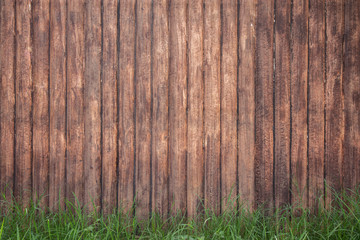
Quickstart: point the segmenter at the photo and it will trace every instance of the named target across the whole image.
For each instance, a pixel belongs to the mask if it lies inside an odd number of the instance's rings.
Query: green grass
[[[296,205],[285,207],[280,211],[270,214],[261,208],[251,213],[241,207],[227,211],[219,216],[214,215],[209,211],[195,219],[187,219],[183,216],[179,215],[164,220],[155,215],[145,221],[139,221],[119,212],[104,216],[95,212],[86,214],[86,212],[67,201],[66,206],[69,211],[61,211],[57,213],[45,212],[39,208],[37,203],[33,202],[29,208],[25,208],[10,201],[3,200],[2,204],[6,211],[2,210],[0,218],[0,239],[360,239],[360,195],[358,190],[349,194],[336,195],[332,209],[324,209],[320,204],[316,215]]]

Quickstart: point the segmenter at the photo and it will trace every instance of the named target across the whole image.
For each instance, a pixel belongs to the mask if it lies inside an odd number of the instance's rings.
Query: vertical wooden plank
[[[220,43],[221,24],[220,11],[220,0],[214,1],[205,1],[205,5],[204,16],[205,20],[204,25],[204,55],[205,59],[204,72],[205,89],[204,98],[204,115],[205,121],[204,125],[205,143],[205,208],[212,210],[217,214],[220,212],[220,200],[221,196],[220,191]]]
[[[275,114],[274,118],[275,122],[275,146],[274,173],[275,183],[274,181],[275,207],[281,207],[290,203],[290,28],[291,0],[276,0],[275,7],[275,81]]]
[[[0,1],[1,13],[0,17],[1,21],[0,30],[1,34],[0,41],[1,68],[0,83],[0,130],[0,179],[0,192],[5,194],[6,199],[11,199],[13,191],[14,175],[14,156],[15,130],[14,126],[15,122],[15,62],[15,7],[15,1],[12,0]]]
[[[84,196],[84,183],[83,178],[84,170],[83,161],[84,139],[84,77],[85,53],[84,18],[85,8],[83,0],[68,0],[67,3],[67,65],[67,149],[66,172],[66,198],[71,201],[73,201],[75,196],[81,205],[83,204]]]
[[[256,141],[255,154],[255,191],[256,203],[259,205],[264,204],[265,209],[273,207],[273,146],[274,141],[273,136],[273,122],[274,118],[273,109],[273,70],[274,66],[273,53],[273,35],[274,13],[274,0],[269,1],[259,1],[257,7],[258,15],[256,19],[256,45],[255,66],[256,70],[255,75],[255,98],[256,102],[255,115],[255,137]]]
[[[117,86],[117,54],[118,50],[117,45],[117,1],[109,0],[103,0],[103,8],[102,21],[103,31],[102,70],[102,153],[102,207],[105,214],[111,213],[113,208],[116,207],[117,181],[117,175],[116,171],[117,167],[117,115]]]
[[[360,182],[360,169],[359,165],[360,161],[360,118],[359,114],[360,110],[360,33],[360,1],[354,0],[350,1],[346,1],[345,8],[345,37],[344,86],[345,125],[344,154],[344,187],[355,189]]]
[[[325,2],[320,0],[310,0],[309,16],[309,61],[308,104],[308,139],[308,147],[309,145],[308,154],[309,182],[309,207],[313,209],[317,207],[319,203],[319,198],[323,196],[324,192],[324,106],[324,91],[325,69]]]
[[[194,217],[202,212],[204,202],[204,161],[203,138],[203,122],[204,90],[203,67],[203,38],[204,34],[203,15],[203,0],[198,0],[196,1],[189,1],[188,10],[188,119],[187,160],[187,215],[190,217]]]
[[[291,139],[291,171],[292,169],[291,202],[297,206],[307,207],[308,200],[307,181],[308,172],[307,171],[307,92],[308,70],[308,18],[309,14],[308,7],[308,0],[293,1],[293,14],[291,34],[292,43],[291,72],[291,116],[292,120],[291,127],[292,134]]]
[[[136,52],[135,83],[136,93],[135,104],[136,118],[135,122],[136,126],[135,135],[136,144],[135,173],[135,184],[136,194],[135,192],[136,204],[135,213],[138,218],[143,219],[149,216],[150,204],[150,187],[151,176],[150,172],[151,160],[151,106],[152,102],[151,97],[151,37],[152,5],[150,1],[137,1],[136,10]]]
[[[49,183],[49,208],[55,211],[65,207],[64,201],[65,191],[66,141],[66,89],[67,85],[66,80],[66,7],[66,0],[51,0],[50,27],[50,138]]]
[[[153,121],[152,130],[152,184],[152,210],[158,213],[162,216],[166,217],[168,213],[168,137],[168,93],[169,61],[169,50],[168,13],[168,0],[163,0],[161,1],[154,1],[153,6],[153,33],[152,40],[153,44],[152,51],[152,68],[153,80],[152,87],[153,91],[152,96],[153,102],[152,117]]]
[[[222,3],[221,21],[222,35],[221,66],[221,121],[221,174],[221,187],[222,208],[223,212],[227,207],[231,208],[236,206],[237,188],[237,35],[237,1],[225,0]]]
[[[102,10],[101,1],[97,0],[91,0],[85,2],[85,74],[84,97],[84,132],[85,136],[83,162],[84,160],[84,202],[87,206],[87,208],[91,213],[96,207],[99,211],[101,196],[101,120],[101,44],[101,12]]]
[[[32,17],[33,32],[32,39],[33,45],[32,58],[33,98],[33,138],[32,140],[33,146],[32,182],[33,198],[36,202],[40,197],[40,206],[44,207],[48,206],[48,190],[49,184],[48,180],[49,158],[49,13],[49,0],[34,0],[32,3],[33,8]]]
[[[134,175],[135,127],[135,110],[134,106],[135,96],[135,84],[134,80],[135,68],[135,53],[135,5],[136,1],[120,0],[120,15],[119,13],[120,29],[119,70],[119,143],[119,158],[118,201],[119,207],[126,211],[126,212],[130,210],[133,204],[134,197]]]
[[[325,148],[326,184],[331,188],[327,188],[326,193],[326,206],[329,206],[333,198],[331,193],[332,189],[340,193],[342,186],[342,170],[343,154],[344,124],[343,78],[343,46],[344,24],[344,0],[328,0],[326,3],[326,34],[327,38],[326,49],[326,94],[325,98],[326,110],[326,119],[325,140],[326,144]]]
[[[15,179],[14,194],[17,200],[25,206],[29,206],[31,195],[31,172],[32,150],[32,78],[31,73],[32,69],[31,60],[31,0],[25,0],[21,1],[16,1],[16,84],[16,117],[15,122],[16,126],[15,161]]]
[[[186,107],[187,109],[187,53],[186,36],[187,32],[186,23],[186,13],[187,5],[186,1],[178,0],[172,0],[170,4],[170,44],[169,48],[170,54],[170,66],[169,105],[170,148],[170,165],[169,188],[169,202],[172,214],[179,210],[185,213],[186,207],[186,174],[187,118]]]
[[[254,172],[255,162],[255,62],[256,24],[257,10],[256,12],[257,1],[240,0],[239,4],[239,12],[238,16],[239,20],[239,38],[238,42],[239,54],[238,79],[238,149],[238,191],[241,203],[250,209],[253,209],[255,201],[255,176]]]

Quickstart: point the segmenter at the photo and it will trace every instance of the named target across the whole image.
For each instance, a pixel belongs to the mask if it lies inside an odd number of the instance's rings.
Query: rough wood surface
[[[152,97],[153,101],[152,114],[152,196],[152,211],[157,213],[164,217],[166,217],[168,213],[169,200],[168,196],[168,179],[169,175],[168,150],[169,131],[168,110],[169,96],[168,92],[169,84],[169,31],[168,0],[163,0],[161,1],[154,1],[153,6],[153,21],[152,40],[153,44],[152,49]]]
[[[32,20],[33,30],[32,45],[33,49],[32,54],[32,63],[33,67],[32,71],[33,85],[33,112],[32,116],[33,120],[33,133],[32,140],[33,144],[32,157],[32,178],[33,200],[41,199],[39,203],[42,208],[48,206],[49,194],[48,190],[49,184],[48,178],[49,174],[48,169],[49,171],[49,19],[50,9],[49,0],[36,0],[32,2]]]
[[[169,95],[169,127],[170,131],[169,142],[170,171],[169,182],[169,197],[171,212],[174,213],[179,210],[185,213],[186,207],[186,174],[187,120],[187,51],[186,38],[187,34],[186,21],[186,13],[187,5],[185,1],[179,0],[172,0],[170,3],[170,26],[169,24],[170,37],[169,50],[170,54]]]
[[[67,101],[67,144],[66,167],[66,198],[71,201],[78,200],[80,204],[84,204],[84,164],[83,160],[84,142],[84,91],[85,49],[85,37],[84,33],[85,15],[85,2],[82,0],[69,0],[67,3],[67,25],[66,30],[67,48]]]
[[[308,0],[293,1],[292,31],[291,32],[291,86],[291,138],[291,170],[292,174],[291,179],[291,202],[296,205],[299,206],[307,207],[308,199],[307,181],[308,177],[307,168],[307,92],[308,70],[308,18],[309,14],[308,7]]]
[[[103,212],[107,214],[112,212],[112,210],[117,204],[117,162],[118,158],[117,147],[117,139],[118,127],[117,120],[118,86],[117,69],[118,67],[117,28],[118,17],[117,12],[117,1],[109,0],[103,0],[102,27],[102,32],[103,43],[102,56],[102,136],[102,174],[102,204]]]
[[[221,53],[221,104],[221,118],[220,120],[221,126],[221,193],[222,203],[221,208],[223,212],[227,207],[231,208],[236,206],[237,187],[236,182],[237,184],[237,55],[233,53],[237,53],[237,25],[238,21],[237,16],[237,1],[226,0],[222,2],[221,23],[221,39],[222,44]]]
[[[220,189],[220,103],[220,41],[221,25],[220,0],[207,0],[203,3],[205,4],[204,15],[204,98],[204,134],[205,156],[205,208],[212,210],[216,213],[220,213],[221,194]]]
[[[238,73],[238,155],[238,193],[240,197],[240,204],[243,204],[251,209],[254,207],[255,199],[255,125],[255,56],[256,34],[257,0],[251,1],[242,0],[240,3],[238,16],[239,20],[239,38],[238,42],[239,54],[238,58],[239,62]]]
[[[187,159],[187,213],[189,217],[193,217],[202,212],[204,203],[204,156],[203,141],[204,128],[203,123],[204,119],[203,115],[204,99],[203,59],[203,39],[204,35],[203,14],[203,0],[198,0],[196,1],[189,1],[188,10],[188,120]]]
[[[275,60],[275,77],[274,82],[275,86],[274,115],[275,134],[274,139],[275,148],[274,159],[274,180],[275,207],[282,207],[290,203],[290,80],[290,46],[290,40],[291,4],[291,0],[276,0],[275,5]]]
[[[273,52],[274,37],[273,36],[274,14],[274,0],[269,1],[259,1],[257,6],[256,31],[256,42],[255,65],[256,70],[255,75],[255,99],[256,103],[255,114],[255,190],[256,205],[264,204],[265,207],[273,207],[273,152],[273,143],[274,145],[273,132],[274,109],[273,102],[273,69],[274,65]]]
[[[16,89],[15,126],[15,160],[14,195],[16,200],[23,204],[24,207],[29,206],[31,198],[32,182],[32,129],[32,115],[33,111],[32,98],[32,91],[33,81],[32,77],[31,50],[31,0],[25,1],[17,1],[16,5],[16,74],[15,91]]]

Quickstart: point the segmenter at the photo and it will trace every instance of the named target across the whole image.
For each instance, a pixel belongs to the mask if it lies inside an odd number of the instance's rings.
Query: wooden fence
[[[74,193],[81,204],[88,204],[92,201],[106,212],[117,206],[130,209],[135,198],[137,216],[143,217],[154,211],[164,215],[180,210],[192,216],[206,207],[219,212],[225,209],[228,196],[240,195],[240,200],[252,208],[263,203],[268,207],[300,202],[305,206],[313,207],[323,195],[324,204],[329,205],[332,198],[325,183],[337,190],[354,187],[360,183],[360,1],[354,0],[145,0],[1,0],[0,37],[1,41],[0,172],[1,191],[9,198],[13,193],[15,198],[25,204],[43,194],[41,204],[55,210],[64,206],[64,198],[74,200]]]

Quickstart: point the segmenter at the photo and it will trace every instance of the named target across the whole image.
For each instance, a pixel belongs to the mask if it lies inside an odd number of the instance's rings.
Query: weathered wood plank
[[[291,129],[292,133],[291,138],[291,168],[292,172],[291,191],[291,200],[292,204],[306,208],[308,202],[307,175],[307,92],[308,70],[308,18],[309,14],[308,7],[308,0],[293,1],[293,13],[291,39],[292,39],[291,78]]]
[[[55,211],[60,208],[64,209],[65,205],[64,199],[65,195],[65,187],[66,147],[66,72],[66,0],[52,0],[50,8],[50,89],[50,148],[49,171],[49,208]]]
[[[282,207],[290,203],[290,76],[290,44],[291,0],[276,0],[275,17],[275,98],[275,114],[274,118],[275,122],[275,142],[274,177],[275,181],[274,181],[275,207]]]
[[[120,0],[120,13],[118,17],[120,22],[119,63],[119,87],[118,91],[119,95],[119,163],[118,196],[118,203],[120,208],[127,212],[130,211],[133,205],[134,197],[134,177],[135,126],[135,80],[134,82],[135,67],[135,1]]]
[[[143,219],[148,217],[150,208],[151,168],[151,113],[151,106],[152,102],[151,97],[151,37],[152,5],[150,1],[137,1],[136,10],[136,36],[135,40],[136,44],[135,86],[136,90],[135,107],[136,114],[135,125],[136,123],[135,132],[136,145],[135,148],[136,153],[135,164],[135,184],[136,194],[135,192],[136,204],[135,213],[138,218]]]
[[[169,104],[170,139],[169,140],[170,167],[169,186],[169,202],[172,214],[178,211],[186,212],[186,188],[186,160],[187,138],[187,66],[187,51],[186,38],[187,34],[186,19],[186,12],[187,6],[186,1],[178,0],[172,0],[170,4],[170,44],[169,49],[170,53]]]
[[[344,135],[344,119],[343,74],[343,46],[344,24],[344,0],[328,0],[326,3],[326,34],[327,38],[326,49],[326,93],[325,97],[326,113],[326,119],[325,140],[326,144],[325,149],[325,161],[326,183],[328,187],[326,190],[326,206],[330,207],[331,202],[334,198],[331,193],[332,190],[340,192],[342,188],[343,143]]]
[[[309,185],[309,208],[315,208],[320,203],[322,203],[324,191],[324,106],[324,99],[325,61],[325,2],[320,0],[310,0],[309,16],[309,68],[308,97],[309,100],[308,105],[308,135],[309,147],[308,151]]]
[[[15,122],[16,126],[15,139],[15,177],[14,194],[17,201],[25,207],[29,205],[31,197],[32,180],[31,179],[32,143],[32,78],[31,73],[32,69],[31,58],[31,0],[23,1],[16,1],[16,85],[16,115]]]
[[[32,153],[33,157],[32,162],[32,182],[33,198],[36,202],[40,198],[40,207],[48,207],[49,194],[48,190],[49,186],[48,176],[49,162],[49,19],[50,9],[49,0],[34,0],[32,3],[33,8],[32,15],[32,26],[33,30],[32,41],[33,46],[32,57],[33,101],[33,133],[32,140],[33,146]]]
[[[220,0],[212,1],[205,1],[204,20],[204,74],[205,87],[204,100],[204,112],[205,158],[205,208],[212,210],[216,213],[220,212],[221,195],[220,190],[220,43],[221,20],[220,11]]]
[[[109,0],[104,0],[103,2],[102,27],[103,35],[102,64],[103,62],[102,71],[102,147],[102,209],[105,214],[111,213],[117,202],[117,155],[117,134],[118,130],[117,121],[117,106],[118,101],[117,90],[118,84],[117,71],[118,63],[117,54],[118,50],[117,45],[117,23],[118,19],[117,12],[117,1]]]
[[[360,134],[360,118],[359,114],[360,110],[360,33],[360,1],[353,0],[351,1],[346,1],[345,6],[345,42],[344,81],[344,98],[345,116],[344,149],[344,187],[354,189],[357,187],[360,182]]]
[[[153,31],[152,40],[153,44],[152,49],[152,75],[153,79],[152,86],[153,91],[152,96],[153,101],[152,116],[152,185],[152,211],[166,217],[168,213],[168,171],[169,167],[168,160],[168,143],[169,135],[168,128],[169,124],[168,119],[168,106],[169,66],[169,35],[168,0],[163,0],[161,1],[154,1],[153,6]]]
[[[189,1],[188,10],[188,121],[187,156],[187,215],[190,217],[194,217],[203,211],[204,199],[204,158],[203,141],[204,128],[203,123],[204,119],[203,115],[204,99],[203,59],[203,39],[204,35],[203,26],[203,0],[198,0],[196,1]]]
[[[221,172],[221,193],[222,203],[221,208],[223,212],[229,207],[230,209],[236,205],[237,189],[237,107],[237,27],[238,20],[237,17],[237,1],[227,0],[222,1],[221,24],[222,43],[221,56],[221,117]]]
[[[238,193],[240,197],[240,203],[243,204],[250,209],[253,209],[255,201],[255,176],[254,172],[255,162],[255,60],[256,26],[255,28],[257,13],[256,8],[258,0],[252,1],[241,0],[240,3],[238,16],[239,20],[239,40],[238,44],[239,52],[238,83],[238,146]]]
[[[273,207],[273,148],[274,144],[273,133],[273,122],[274,118],[273,109],[273,69],[274,65],[273,54],[273,35],[274,13],[274,1],[258,1],[257,10],[258,15],[256,19],[256,43],[255,66],[256,70],[255,75],[255,99],[256,103],[255,114],[255,140],[255,191],[256,203],[259,205],[263,204],[267,208]]]
[[[13,191],[14,175],[14,163],[15,123],[15,64],[15,18],[15,1],[12,0],[0,1],[1,12],[0,17],[1,21],[0,26],[0,54],[1,58],[0,79],[1,79],[0,86],[0,132],[0,191],[5,195],[6,199],[11,199]]]
[[[83,156],[84,166],[84,202],[87,206],[87,208],[91,213],[94,209],[94,207],[100,207],[101,195],[101,111],[101,54],[102,48],[101,31],[101,1],[97,0],[91,0],[85,2],[85,68],[84,99],[84,132],[85,136],[84,141],[84,152]]]
[[[67,60],[67,148],[66,171],[66,198],[71,201],[73,201],[75,196],[81,205],[84,203],[84,165],[83,161],[84,141],[84,81],[85,59],[84,12],[85,12],[85,2],[82,0],[69,0],[67,3]]]

